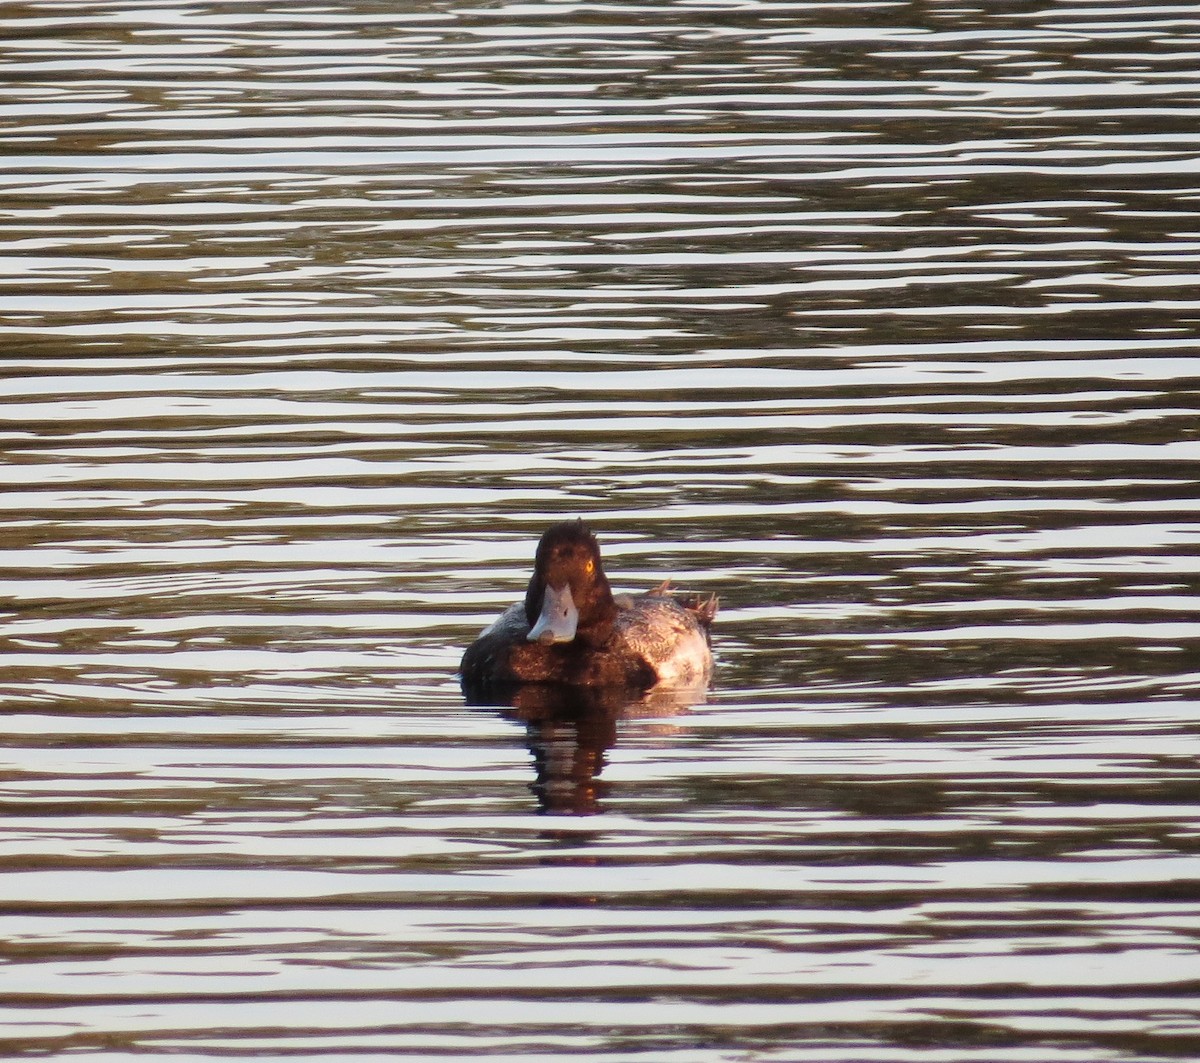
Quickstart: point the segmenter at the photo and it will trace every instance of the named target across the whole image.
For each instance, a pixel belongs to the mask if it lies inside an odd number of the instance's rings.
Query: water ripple
[[[3,734],[0,939],[11,982],[0,1015],[11,1055],[411,1055],[713,1063],[737,1059],[1083,1063],[1193,1058],[1200,1050],[1195,943],[1200,590],[1197,161],[1196,20],[1186,7],[1144,3],[977,6],[736,2],[315,7],[35,0],[0,11],[7,35],[0,184],[0,493]],[[719,594],[716,685],[695,705],[664,696],[566,714],[533,698],[496,708],[466,706],[454,673],[464,643],[524,590],[535,540],[548,522],[578,514],[598,530],[614,586],[646,591],[662,581]]]

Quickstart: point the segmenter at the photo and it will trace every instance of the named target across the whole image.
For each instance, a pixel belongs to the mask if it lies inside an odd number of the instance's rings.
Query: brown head
[[[542,536],[536,551],[534,572],[527,589],[525,611],[530,628],[528,640],[545,644],[574,642],[593,648],[603,645],[611,634],[617,611],[609,585],[602,569],[598,542],[580,520],[553,524]]]

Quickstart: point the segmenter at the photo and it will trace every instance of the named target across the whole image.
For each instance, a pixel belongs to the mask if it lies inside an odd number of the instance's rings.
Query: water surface
[[[0,177],[0,403],[4,738],[0,1033],[8,1055],[593,1059],[1083,1063],[1186,1059],[1200,1055],[1200,908],[1198,350],[1200,19],[1184,5],[715,3],[296,5],[37,2],[0,5],[5,40]],[[453,674],[464,645],[525,587],[536,537],[549,522],[579,514],[599,533],[613,584],[644,591],[662,580],[720,595],[716,684],[702,699],[469,707]]]

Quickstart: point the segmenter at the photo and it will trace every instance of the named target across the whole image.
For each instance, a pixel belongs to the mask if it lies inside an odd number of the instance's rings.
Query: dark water
[[[1186,4],[1032,3],[329,4],[43,2],[3,5],[0,305],[4,766],[0,784],[0,1050],[19,1055],[587,1060],[1040,1063],[1193,1059],[1200,1055],[1200,519],[1200,223],[1200,13]],[[704,702],[468,708],[453,674],[463,646],[524,588],[536,537],[548,522],[578,514],[599,532],[614,585],[645,590],[663,579],[720,595],[717,681]]]

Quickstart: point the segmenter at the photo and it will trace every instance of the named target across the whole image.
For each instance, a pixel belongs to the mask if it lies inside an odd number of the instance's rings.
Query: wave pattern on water
[[[0,8],[6,41],[0,197],[0,399],[4,737],[0,1042],[11,1054],[385,1056],[717,1060],[1146,1062],[1200,1054],[1197,880],[1200,555],[1197,165],[1199,20],[1178,5],[752,4],[313,6],[32,1]],[[535,538],[549,521],[579,513],[599,531],[614,584],[646,590],[664,578],[720,594],[717,683],[699,706],[664,699],[557,714],[535,698],[502,710],[465,706],[454,673],[463,644],[523,590]]]

